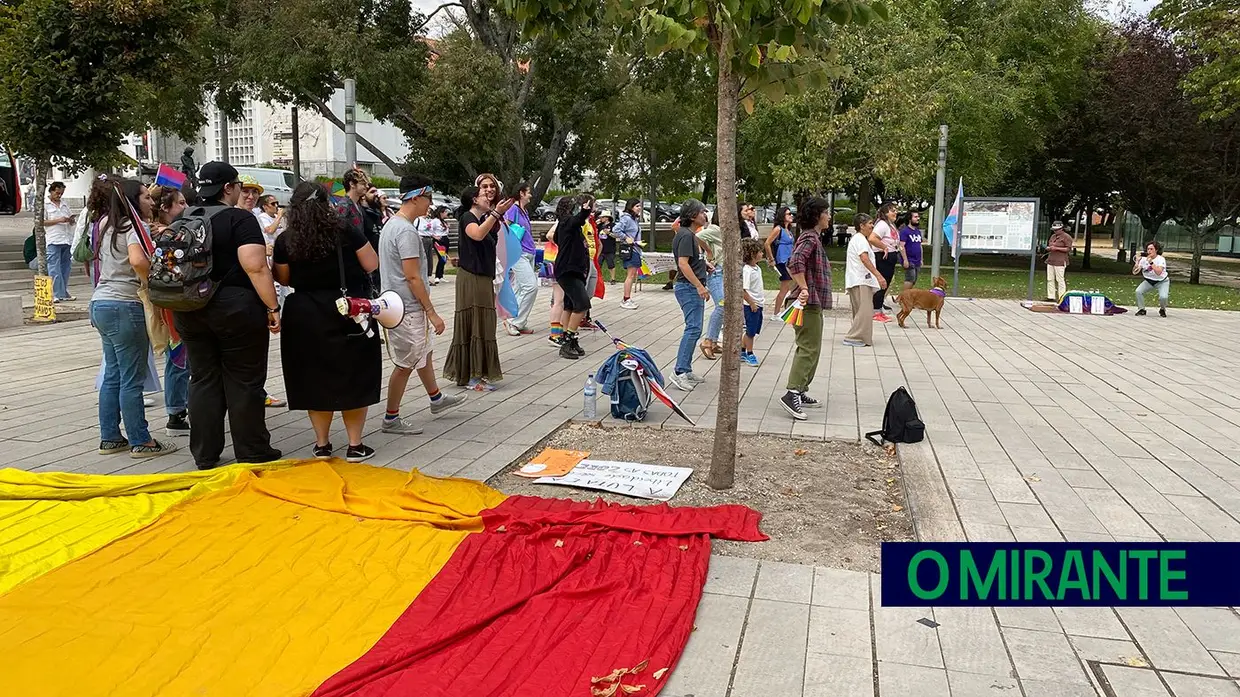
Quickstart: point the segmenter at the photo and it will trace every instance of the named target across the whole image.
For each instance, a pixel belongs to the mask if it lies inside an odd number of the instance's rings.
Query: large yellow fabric
[[[174,474],[109,476],[66,473],[34,473],[13,469],[0,469],[0,594],[150,523],[176,503],[233,485],[240,474],[253,467],[270,468],[276,465],[236,465],[213,470]]]
[[[481,511],[501,503],[505,496],[475,481],[435,479],[397,471],[333,461],[239,475],[235,485],[171,508],[152,524],[0,596],[0,695],[305,695],[368,650],[442,567],[468,533],[482,530]]]

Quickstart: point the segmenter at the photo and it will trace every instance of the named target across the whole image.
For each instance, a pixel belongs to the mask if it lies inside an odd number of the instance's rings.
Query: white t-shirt
[[[764,290],[763,279],[761,271],[758,267],[749,265],[744,265],[742,270],[743,280],[743,286],[748,297],[754,301],[760,306],[764,305]]]
[[[1168,278],[1168,274],[1166,268],[1166,262],[1163,256],[1157,255],[1151,263],[1148,257],[1142,257],[1139,261],[1140,268],[1144,279],[1154,283],[1160,282]],[[1157,273],[1154,268],[1156,266],[1162,268],[1162,274]]]
[[[885,251],[892,252],[898,252],[899,248],[899,235],[897,230],[886,222],[881,220],[874,224],[873,232],[883,241],[885,247],[871,247],[872,251],[880,253]]]
[[[71,223],[66,222],[46,227],[45,231],[47,244],[70,245],[73,241],[73,229]],[[71,215],[70,207],[62,198],[59,204],[54,203],[49,199],[45,200],[44,209],[45,220],[67,217]]]
[[[275,239],[279,230],[271,233],[267,232],[268,227],[272,225],[275,221],[274,217],[264,212],[257,212],[255,213],[267,244],[274,244]]]
[[[846,252],[845,283],[846,289],[863,285],[879,288],[878,281],[862,262],[861,258],[863,254],[871,253],[871,263],[873,263],[873,251],[866,236],[858,230],[850,239]]]
[[[446,228],[442,222],[436,218],[425,216],[417,219],[414,223],[414,226],[417,230],[420,237],[427,238],[432,238],[441,237],[446,232]]]

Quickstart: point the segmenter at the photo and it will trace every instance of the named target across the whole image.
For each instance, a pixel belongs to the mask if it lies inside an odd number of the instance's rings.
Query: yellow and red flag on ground
[[[686,644],[707,571],[711,537],[759,541],[759,514],[745,507],[677,508],[506,496],[480,483],[329,460],[256,467],[234,466],[206,473],[121,477],[0,473],[0,695],[288,695],[324,697],[375,695],[589,695],[599,685],[623,684],[626,694],[657,695]]]

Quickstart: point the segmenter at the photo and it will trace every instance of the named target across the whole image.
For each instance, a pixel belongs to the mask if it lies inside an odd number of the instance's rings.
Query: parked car
[[[280,206],[287,206],[297,182],[294,172],[287,170],[252,167],[237,167],[238,175],[249,177],[263,187],[265,194],[270,194],[275,196]]]

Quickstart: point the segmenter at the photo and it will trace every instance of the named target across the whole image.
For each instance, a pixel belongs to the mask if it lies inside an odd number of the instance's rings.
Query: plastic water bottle
[[[588,420],[594,420],[597,416],[597,406],[596,402],[597,388],[594,378],[594,374],[590,373],[586,380],[583,391],[584,402],[583,415],[583,419]]]

